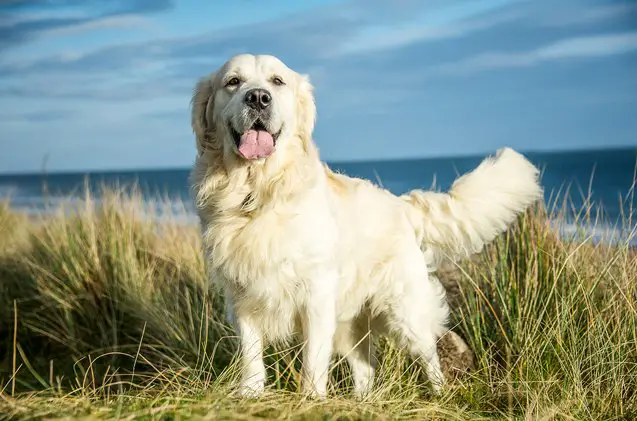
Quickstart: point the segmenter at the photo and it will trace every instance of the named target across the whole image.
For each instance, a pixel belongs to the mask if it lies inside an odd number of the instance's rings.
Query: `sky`
[[[585,148],[637,146],[637,1],[590,0],[174,0],[3,0],[0,4],[0,172],[61,171],[189,167],[197,154],[190,124],[190,99],[195,82],[238,53],[275,54],[294,70],[308,74],[315,88],[318,116],[314,137],[323,159],[333,161],[406,158],[490,153],[506,145],[526,152]]]

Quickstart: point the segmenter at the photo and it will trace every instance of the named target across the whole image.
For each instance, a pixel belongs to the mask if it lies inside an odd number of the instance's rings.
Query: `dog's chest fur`
[[[209,269],[215,282],[231,293],[235,311],[254,315],[262,326],[265,333],[273,340],[287,339],[295,328],[299,310],[304,306],[313,279],[329,264],[334,265],[336,250],[336,224],[331,215],[325,196],[325,185],[319,184],[286,201],[277,201],[275,206],[267,203],[248,212],[242,211],[240,206],[219,207],[220,200],[199,208],[204,229],[203,236]]]

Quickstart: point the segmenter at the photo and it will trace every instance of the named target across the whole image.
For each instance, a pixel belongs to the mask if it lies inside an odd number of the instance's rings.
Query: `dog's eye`
[[[233,77],[226,82],[226,86],[235,86],[239,84],[240,83],[240,79],[236,77]]]
[[[272,81],[275,85],[280,86],[285,85],[284,81],[279,77],[273,77]]]

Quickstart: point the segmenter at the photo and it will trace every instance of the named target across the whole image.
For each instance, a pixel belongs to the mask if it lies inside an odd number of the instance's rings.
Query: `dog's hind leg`
[[[399,334],[403,342],[407,347],[412,356],[417,359],[423,364],[426,372],[435,392],[438,393],[445,383],[445,379],[441,367],[440,361],[437,350],[437,337],[432,330],[424,328],[422,324],[415,322],[404,315],[394,315],[389,318],[391,325],[391,330]]]
[[[373,386],[375,371],[375,355],[371,334],[371,328],[368,322],[369,317],[361,316],[358,319],[350,323],[339,323],[336,333],[334,343],[336,352],[347,360],[352,372],[352,376],[354,383],[354,395],[360,399],[364,398],[371,390]]]
[[[449,311],[445,298],[445,290],[435,277],[430,277],[423,262],[416,262],[412,259],[402,266],[401,274],[405,281],[401,290],[393,299],[394,303],[389,308],[387,315],[387,326],[392,332],[397,333],[403,344],[406,345],[411,354],[422,363],[435,392],[439,392],[445,383],[445,379],[443,374],[437,349],[438,338],[447,330],[445,326]]]

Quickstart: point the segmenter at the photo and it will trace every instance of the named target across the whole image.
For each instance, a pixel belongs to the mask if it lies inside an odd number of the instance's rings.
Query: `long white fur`
[[[335,173],[322,163],[311,137],[316,111],[308,77],[297,74],[273,56],[239,55],[197,84],[193,97],[192,124],[197,140],[198,155],[191,176],[210,279],[225,292],[230,316],[240,336],[243,373],[239,391],[246,396],[258,396],[265,388],[265,370],[261,354],[266,343],[290,341],[297,334],[304,339],[302,390],[314,396],[326,396],[329,364],[334,353],[345,356],[352,368],[356,394],[361,397],[372,389],[375,365],[370,335],[393,333],[423,364],[436,391],[444,382],[436,349],[436,341],[447,329],[448,308],[443,287],[431,272],[440,256],[461,257],[476,252],[507,228],[517,215],[541,196],[537,171],[524,157],[506,148],[457,181],[449,193],[414,191],[400,198],[367,181]],[[272,117],[268,124],[272,132],[282,129],[273,156],[255,161],[246,161],[238,155],[229,127],[240,132],[246,128],[244,93],[255,86],[272,91]],[[238,86],[225,87],[224,80],[239,73],[244,81]],[[273,75],[282,77],[286,85],[276,86],[271,83]]]
[[[503,148],[497,152],[496,156],[487,158],[473,171],[458,178],[453,184],[448,193],[414,190],[401,197],[415,207],[412,216],[422,247],[438,253],[435,259],[449,258],[454,259],[466,257],[481,251],[483,247],[504,231],[516,218],[522,212],[542,195],[542,190],[536,181],[540,171],[520,154],[509,148]]]

